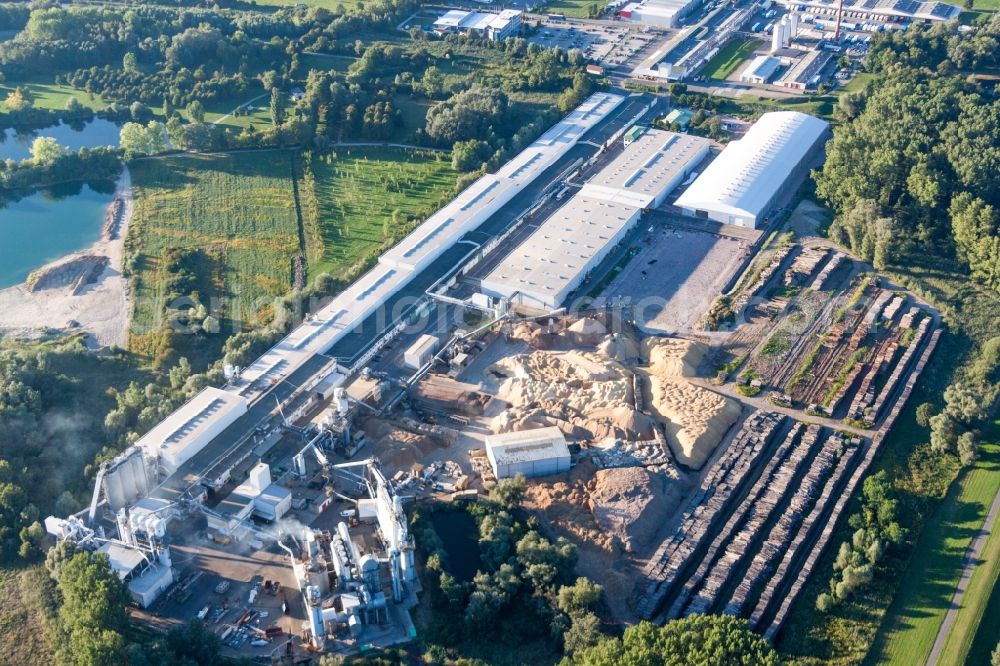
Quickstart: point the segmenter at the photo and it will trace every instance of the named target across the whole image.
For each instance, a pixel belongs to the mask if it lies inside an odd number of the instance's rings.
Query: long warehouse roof
[[[582,189],[581,194],[591,198],[609,200],[645,208],[663,195],[665,190],[674,187],[677,179],[689,172],[692,161],[700,161],[707,153],[712,142],[701,137],[658,130],[648,130],[639,138],[631,143],[624,152],[596,175]]]
[[[658,130],[649,130],[595,176],[576,194],[550,216],[481,281],[484,289],[509,296],[518,291],[545,303],[558,303],[606,250],[637,217],[640,211],[653,205],[670,191],[708,154],[711,143],[708,139]]]
[[[959,16],[963,10],[958,6],[934,0],[925,1],[917,0],[844,0],[843,9],[846,17],[851,17],[851,12],[856,12],[872,15],[877,15],[902,19],[916,19],[932,21],[946,21]],[[782,0],[783,4],[790,6],[804,5],[807,9],[825,9],[833,13],[837,12],[838,4],[837,0]]]
[[[751,128],[742,139],[730,143],[722,152],[682,194],[675,203],[679,207],[698,210],[709,210],[727,214],[758,217],[790,174],[827,130],[827,122],[806,114],[788,111],[765,113]]]
[[[214,387],[207,387],[154,427],[137,441],[136,445],[143,449],[147,457],[173,459],[181,457],[190,449],[198,450],[222,427],[231,423],[247,411],[247,402],[243,397]]]
[[[340,339],[359,325],[414,277],[470,231],[475,229],[575,145],[579,138],[612,112],[626,98],[608,93],[595,93],[497,172],[480,178],[396,245],[380,257],[379,264],[289,334],[243,371],[239,382],[227,388],[247,395],[248,399],[286,377],[314,354],[326,352]]]

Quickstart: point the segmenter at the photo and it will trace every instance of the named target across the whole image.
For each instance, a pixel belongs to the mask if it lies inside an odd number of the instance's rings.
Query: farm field
[[[999,637],[995,633],[995,623],[984,618],[994,617],[987,613],[989,607],[1000,600],[997,596],[997,583],[1000,578],[1000,532],[994,528],[980,556],[980,561],[969,580],[962,603],[942,650],[940,664],[944,666],[961,666],[966,663],[971,664],[986,663],[989,654],[995,646]],[[1000,421],[995,421],[985,437],[990,448],[1000,447]],[[985,643],[987,650],[977,646],[976,642]]]
[[[135,352],[151,353],[149,338],[159,329],[167,297],[166,283],[171,277],[163,268],[165,254],[171,250],[194,250],[194,277],[201,303],[209,307],[214,298],[223,304],[221,320],[223,334],[238,330],[268,305],[270,300],[291,290],[293,278],[293,258],[301,249],[292,178],[295,153],[284,151],[255,151],[222,155],[197,155],[135,161],[131,167],[135,196],[135,211],[126,242],[126,253],[134,265],[132,325],[129,344]]]
[[[338,279],[349,279],[360,273],[381,251],[394,243],[453,196],[456,176],[447,154],[386,147],[340,147],[333,153],[312,159],[315,205],[303,205],[309,235],[309,275],[326,272]]]
[[[757,39],[747,38],[741,41],[732,41],[718,52],[703,68],[702,73],[711,79],[718,80],[724,80],[736,71],[740,64],[751,55],[760,43]]]

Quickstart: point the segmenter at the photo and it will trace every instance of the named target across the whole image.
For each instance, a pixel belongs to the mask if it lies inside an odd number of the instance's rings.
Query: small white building
[[[148,608],[173,582],[173,575],[167,550],[159,562],[154,561],[151,557],[137,548],[133,548],[119,542],[111,541],[103,544],[98,550],[108,557],[111,569],[126,586],[134,601],[142,608]]]
[[[269,465],[264,462],[260,462],[249,471],[248,479],[238,486],[213,509],[217,515],[209,515],[208,520],[209,527],[225,535],[240,539],[245,538],[247,530],[243,522],[254,516],[268,522],[272,522],[283,517],[291,509],[292,494],[288,489],[272,482]]]
[[[762,55],[756,57],[747,67],[740,76],[740,81],[745,83],[760,84],[766,84],[774,75],[780,66],[780,61],[776,58],[769,56]]]
[[[408,367],[414,369],[418,369],[424,366],[433,356],[437,352],[440,342],[438,338],[429,334],[423,334],[408,348],[404,352],[404,364]]]
[[[564,435],[556,426],[486,436],[486,453],[497,479],[514,477],[518,474],[528,477],[543,476],[568,471],[571,466],[571,459]]]

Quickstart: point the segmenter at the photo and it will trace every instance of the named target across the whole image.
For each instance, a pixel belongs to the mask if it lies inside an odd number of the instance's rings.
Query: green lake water
[[[0,207],[0,289],[22,283],[32,271],[49,262],[86,247],[100,238],[106,208],[113,196],[114,183],[76,184],[36,193]]]

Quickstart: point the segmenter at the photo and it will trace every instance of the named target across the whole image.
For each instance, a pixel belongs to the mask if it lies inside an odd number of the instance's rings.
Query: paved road
[[[973,539],[965,555],[963,570],[949,608],[943,621],[930,654],[926,662],[927,666],[933,666],[937,664],[942,650],[956,618],[958,611],[961,607],[965,591],[973,572],[978,564],[983,549],[1000,513],[1000,492],[995,497],[979,534]]]

